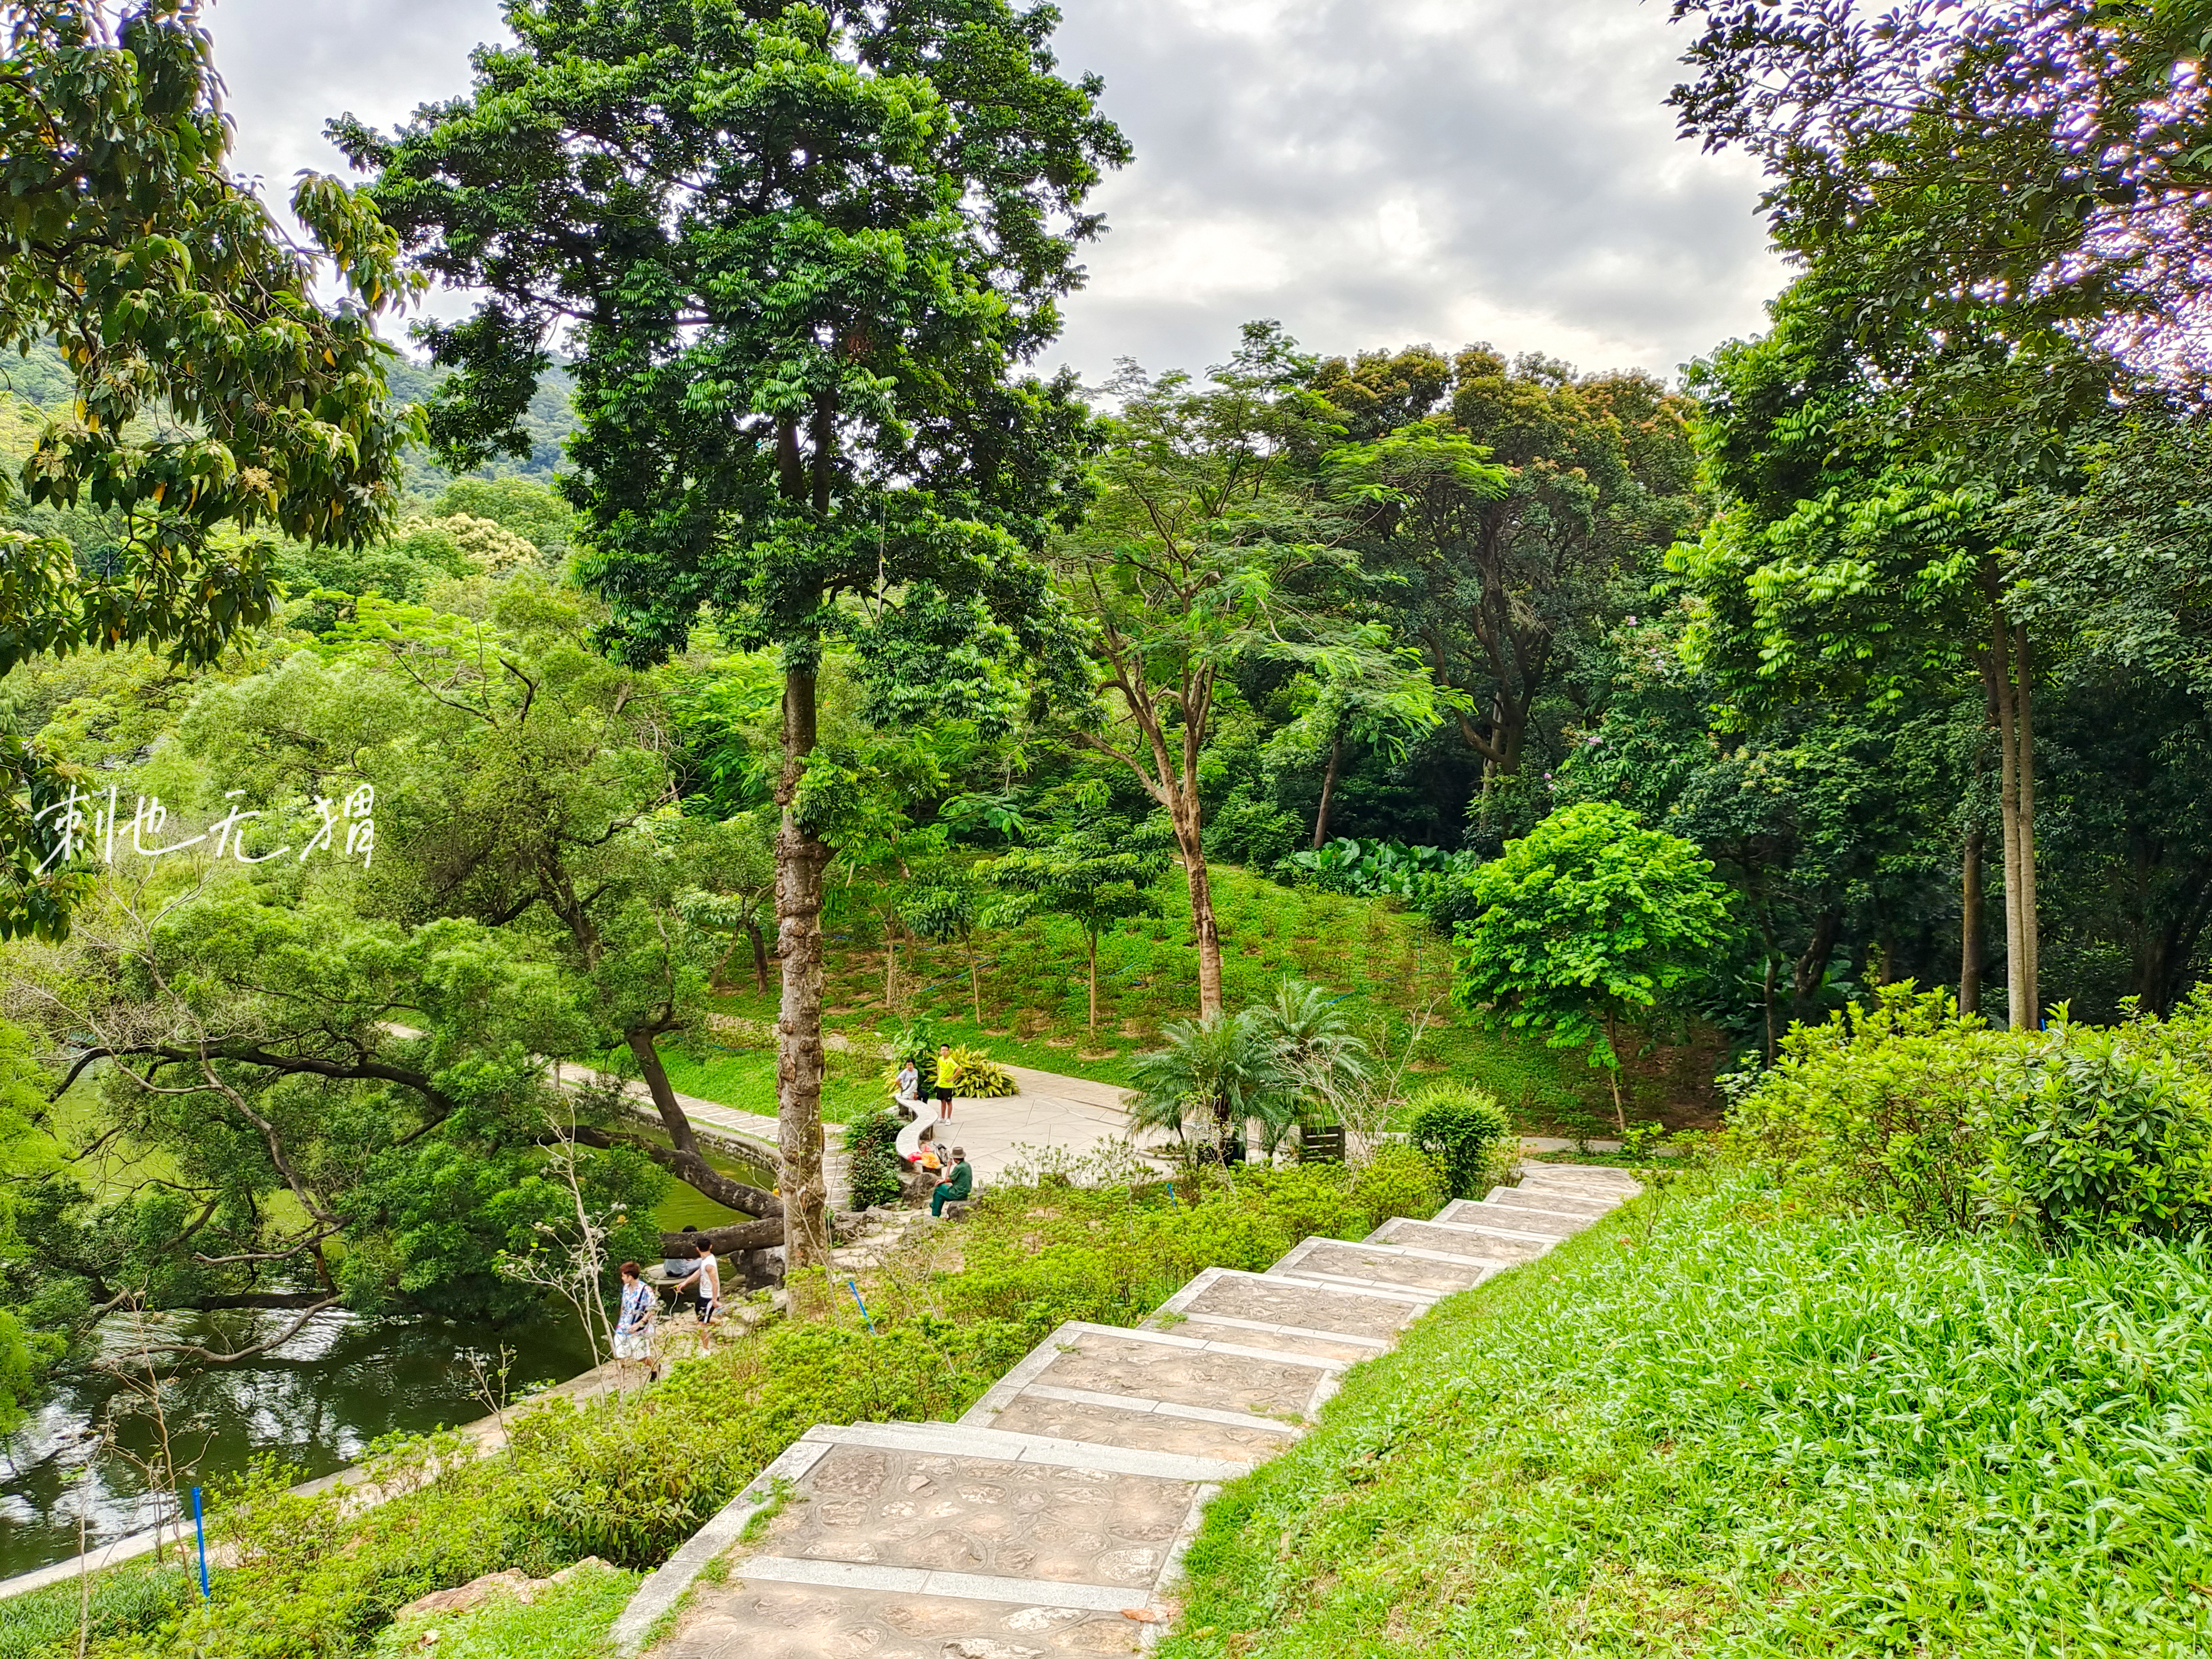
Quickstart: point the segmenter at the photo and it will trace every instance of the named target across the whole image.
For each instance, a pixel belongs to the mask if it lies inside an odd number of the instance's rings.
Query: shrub
[[[1884,987],[1874,1008],[1846,1008],[1822,1026],[1795,1029],[1784,1041],[1782,1059],[1743,1095],[1730,1115],[1732,1145],[1798,1194],[1822,1205],[1871,1209],[1921,1230],[1967,1231],[1991,1224],[2033,1231],[2054,1242],[2128,1236],[2174,1237],[2203,1231],[2212,1221],[2212,1000],[2200,995],[2168,1022],[2139,1016],[2116,1028],[2086,1027],[2061,1018],[2046,1032],[2001,1032],[1957,1013],[1947,993]]]
[[[1432,1158],[1403,1143],[1385,1142],[1376,1147],[1368,1162],[1352,1176],[1352,1201],[1370,1222],[1369,1231],[1393,1217],[1404,1216],[1423,1220],[1433,1217],[1453,1194],[1448,1191],[1437,1164]]]
[[[902,1161],[896,1152],[896,1141],[907,1120],[896,1107],[883,1107],[854,1117],[845,1127],[844,1145],[848,1157],[848,1174],[853,1206],[856,1209],[896,1205],[903,1196]]]
[[[1992,1135],[1984,1207],[2000,1220],[2037,1225],[2053,1239],[2075,1240],[2135,1235],[2172,1238],[2203,1231],[2212,1218],[2212,1081],[2148,1042],[2142,1023],[2103,1030],[2061,1021],[2033,1053],[2004,1071],[1997,1127]]]
[[[949,1080],[956,1095],[969,1098],[994,1098],[1010,1097],[1019,1091],[1012,1073],[979,1048],[958,1045],[939,1058],[938,1084]]]
[[[1909,983],[1882,987],[1874,1007],[1847,1006],[1821,1025],[1794,1027],[1783,1039],[1779,1059],[1738,1101],[1729,1117],[1734,1145],[1780,1182],[1818,1205],[1869,1209],[1923,1230],[1970,1230],[1984,1219],[1996,1068],[2019,1040],[1972,1017],[1960,1018],[1947,992],[1917,993]]]
[[[1509,1118],[1494,1097],[1471,1084],[1438,1083],[1424,1086],[1411,1097],[1407,1122],[1411,1144],[1434,1163],[1449,1198],[1477,1198],[1510,1178],[1510,1170],[1517,1164]]]

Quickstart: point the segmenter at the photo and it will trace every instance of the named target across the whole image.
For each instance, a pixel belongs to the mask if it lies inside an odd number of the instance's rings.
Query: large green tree
[[[1492,349],[1474,346],[1445,364],[1425,349],[1326,365],[1316,386],[1340,407],[1360,441],[1329,458],[1340,484],[1364,492],[1367,509],[1358,541],[1376,605],[1425,658],[1437,683],[1460,694],[1455,724],[1490,781],[1520,772],[1540,707],[1565,691],[1588,698],[1595,645],[1667,544],[1690,523],[1693,511],[1686,401],[1641,374],[1584,375],[1535,354],[1509,362]],[[1378,416],[1402,410],[1420,418],[1369,434]]]
[[[505,9],[517,44],[478,53],[475,88],[386,137],[347,119],[335,131],[422,267],[487,296],[470,319],[427,334],[435,356],[456,369],[431,413],[432,430],[457,460],[524,441],[517,424],[557,344],[574,353],[580,428],[570,447],[574,497],[586,516],[580,576],[612,604],[608,645],[636,660],[678,647],[704,610],[735,642],[779,649],[784,674],[778,908],[783,988],[778,1073],[783,1178],[794,1267],[826,1255],[819,1115],[823,882],[831,852],[807,787],[817,735],[816,676],[825,642],[853,641],[887,716],[936,707],[989,717],[1003,686],[992,659],[1054,649],[1054,615],[1033,549],[1080,504],[1073,465],[1086,422],[1069,381],[1015,380],[1012,371],[1058,331],[1057,300],[1081,280],[1076,250],[1100,228],[1085,198],[1127,145],[1096,108],[1099,82],[1060,77],[1048,47],[1057,14],[1003,3],[740,4],[735,0],[615,0],[598,6],[514,0]]]
[[[1640,824],[1632,813],[1609,803],[1587,802],[1559,809],[1475,872],[1471,887],[1480,914],[1457,930],[1455,1000],[1487,1023],[1546,1030],[1552,1047],[1586,1047],[1611,1081],[1617,1124],[1627,1127],[1619,1082],[1622,1024],[1680,1014],[1682,993],[1702,972],[1730,927],[1726,893],[1693,843]]]
[[[205,661],[270,614],[270,545],[256,531],[354,546],[379,536],[394,512],[406,423],[385,408],[386,347],[374,336],[374,318],[404,302],[417,284],[398,268],[396,241],[362,200],[333,179],[303,174],[291,204],[313,242],[296,246],[228,168],[231,133],[196,0],[148,0],[119,14],[84,0],[27,0],[9,9],[0,88],[0,349],[57,344],[73,379],[74,403],[49,419],[15,477],[0,476],[0,505],[18,491],[33,505],[111,514],[120,532],[97,564],[84,563],[60,536],[0,529],[0,672],[36,653],[155,645],[186,661]],[[0,937],[59,932],[82,879],[63,844],[68,781],[20,743],[0,755]],[[314,289],[326,264],[343,300],[325,306]]]
[[[1238,353],[1201,383],[1179,370],[1152,377],[1129,363],[1112,385],[1120,404],[1096,468],[1100,499],[1081,526],[1054,544],[1060,583],[1090,623],[1093,703],[1073,739],[1126,768],[1168,818],[1183,866],[1192,909],[1200,1015],[1210,1018],[1222,1008],[1222,947],[1208,878],[1201,761],[1237,670],[1258,659],[1312,660],[1334,646],[1348,658],[1361,637],[1344,623],[1332,579],[1346,558],[1333,544],[1342,526],[1318,487],[1315,461],[1339,430],[1326,404],[1304,387],[1313,367],[1275,324],[1247,324]]]

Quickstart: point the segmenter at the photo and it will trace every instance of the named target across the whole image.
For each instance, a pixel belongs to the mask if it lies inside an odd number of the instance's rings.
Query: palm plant
[[[1273,999],[1248,1011],[1262,1033],[1282,1046],[1287,1063],[1305,1091],[1319,1099],[1330,1099],[1369,1081],[1374,1067],[1370,1047],[1355,1034],[1340,1007],[1341,1000],[1318,986],[1285,978],[1278,987]]]
[[[1163,1030],[1164,1047],[1138,1057],[1132,1067],[1136,1087],[1127,1101],[1132,1133],[1168,1129],[1187,1142],[1194,1129],[1224,1152],[1237,1126],[1249,1118],[1261,1120],[1271,1146],[1296,1118],[1300,1087],[1289,1048],[1258,1009],[1231,1016],[1223,1012],[1173,1023]]]

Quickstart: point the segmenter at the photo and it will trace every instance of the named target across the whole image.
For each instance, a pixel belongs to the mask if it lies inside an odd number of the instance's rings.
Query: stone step
[[[1229,1480],[1249,1472],[1249,1462],[1125,1448],[959,1423],[929,1421],[816,1425],[800,1437],[803,1442],[896,1451],[945,1454],[1203,1483]]]
[[[1416,1221],[1407,1218],[1394,1218],[1370,1236],[1370,1243],[1395,1244],[1446,1253],[1459,1253],[1474,1259],[1489,1259],[1509,1264],[1531,1260],[1547,1251],[1556,1239],[1521,1228],[1509,1229],[1496,1225]]]
[[[1040,1659],[1048,1653],[1127,1653],[1137,1650],[1142,1632],[1159,1626],[1133,1622],[1122,1609],[1066,1606],[1032,1599],[996,1601],[970,1599],[930,1589],[934,1575],[915,1574],[910,1589],[869,1589],[751,1580],[733,1587],[700,1589],[675,1635],[653,1650],[656,1659],[825,1659],[825,1656],[869,1656],[871,1659]],[[1118,1592],[1106,1599],[1132,1602],[1127,1611],[1150,1612],[1138,1598]]]
[[[1462,1200],[1446,1206],[1429,1224],[1477,1227],[1559,1239],[1571,1237],[1589,1226],[1597,1217],[1588,1215],[1571,1215],[1517,1206],[1491,1204],[1485,1201]]]
[[[961,1420],[986,1425],[1026,1389],[1038,1385],[1094,1395],[1197,1407],[1302,1424],[1331,1392],[1347,1362],[1318,1355],[1267,1349],[1235,1340],[1070,1322],[1061,1327],[994,1385]]]
[[[1109,1449],[1081,1448],[1082,1458],[1031,1438],[970,1431],[977,1441],[1024,1454],[1007,1457],[953,1450],[956,1437],[918,1425],[874,1425],[809,1434],[826,1449],[768,1522],[757,1543],[741,1546],[731,1575],[744,1586],[781,1584],[1111,1611],[1148,1604],[1202,1493],[1212,1489],[1196,1460]],[[1132,1471],[1129,1463],[1176,1466],[1176,1474]],[[1207,1462],[1205,1469],[1240,1468]]]
[[[820,1452],[761,1540],[733,1564],[726,1586],[696,1591],[680,1629],[657,1651],[666,1659],[791,1659],[825,1653],[1003,1659],[1054,1651],[1128,1652],[1166,1616],[1160,1599],[1219,1479],[1243,1472],[1243,1463],[1174,1456],[961,1425],[901,1424],[817,1427],[801,1438]]]
[[[1560,1188],[1523,1188],[1499,1187],[1486,1194],[1484,1202],[1511,1208],[1524,1208],[1559,1213],[1601,1217],[1620,1207],[1624,1200],[1610,1196],[1587,1196]]]
[[[1480,1255],[1464,1249],[1460,1252],[1370,1242],[1357,1243],[1316,1237],[1302,1241],[1267,1272],[1268,1276],[1340,1284],[1357,1288],[1410,1289],[1443,1294],[1469,1288],[1514,1262],[1496,1255]]]
[[[1258,1462],[1275,1455],[1304,1431],[1297,1425],[1277,1418],[1034,1383],[1006,1397],[1003,1403],[982,1408],[979,1421],[1006,1431],[1108,1447],[1160,1451],[1230,1462]],[[963,1431],[977,1413],[972,1411],[961,1423]]]
[[[1383,1352],[1391,1346],[1397,1331],[1431,1305],[1426,1298],[1413,1295],[1290,1281],[1261,1274],[1217,1268],[1206,1270],[1144,1323],[1147,1327],[1254,1346],[1313,1353],[1352,1362]]]
[[[1606,1166],[1575,1165],[1529,1162],[1521,1165],[1521,1185],[1564,1186],[1577,1190],[1614,1194],[1631,1197],[1643,1191],[1641,1182],[1626,1171]]]

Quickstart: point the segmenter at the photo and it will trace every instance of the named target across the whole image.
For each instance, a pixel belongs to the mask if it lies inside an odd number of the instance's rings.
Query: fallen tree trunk
[[[664,1257],[678,1259],[696,1243],[703,1243],[718,1256],[749,1250],[776,1247],[785,1243],[784,1221],[780,1216],[690,1232],[665,1232],[660,1235]]]

